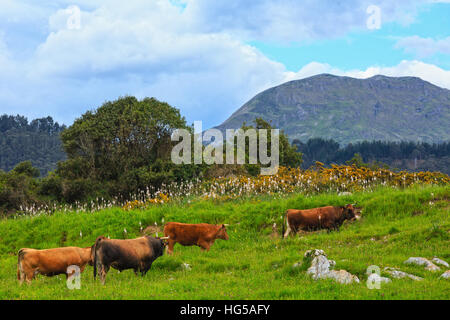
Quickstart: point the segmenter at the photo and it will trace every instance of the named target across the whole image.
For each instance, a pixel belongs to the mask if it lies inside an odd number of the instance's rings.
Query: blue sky
[[[282,43],[259,41],[249,42],[271,59],[282,62],[290,70],[298,70],[311,61],[323,62],[344,70],[355,69],[364,69],[372,65],[391,66],[399,64],[403,60],[414,60],[418,56],[413,52],[406,52],[400,48],[396,48],[396,44],[399,39],[414,35],[426,38],[444,39],[450,35],[450,3],[424,3],[419,8],[419,13],[412,23],[405,26],[393,21],[383,24],[381,29],[375,30],[358,30],[337,38],[298,42]],[[442,68],[450,69],[450,59],[447,51],[447,56],[439,53],[429,56],[421,57],[421,61],[433,64]]]
[[[355,0],[337,1],[315,0],[261,0],[257,1],[237,0],[126,0],[73,0],[36,1],[30,0],[0,0],[0,114],[23,114],[30,119],[50,115],[58,121],[69,125],[85,112],[96,108],[104,102],[126,95],[134,95],[140,98],[152,96],[176,106],[190,123],[201,119],[204,128],[220,124],[243,104],[260,91],[290,80],[300,79],[321,73],[328,73],[364,78],[379,74],[391,76],[416,76],[450,90],[450,0]],[[379,29],[368,28],[367,21],[374,18],[373,11],[367,12],[368,6],[375,6],[380,12]]]

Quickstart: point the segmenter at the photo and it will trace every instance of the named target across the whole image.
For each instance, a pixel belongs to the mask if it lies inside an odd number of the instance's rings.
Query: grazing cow
[[[284,237],[287,237],[292,230],[295,235],[300,230],[311,230],[328,229],[328,232],[334,229],[339,229],[339,228],[345,220],[352,220],[360,218],[356,214],[356,209],[350,203],[348,206],[336,207],[329,206],[320,208],[301,210],[290,209],[286,211],[285,219],[287,223],[283,225],[283,231]],[[284,227],[287,227],[286,233],[284,233]]]
[[[191,246],[195,245],[200,247],[203,250],[209,251],[210,248],[214,243],[216,239],[228,240],[229,238],[226,229],[226,225],[196,224],[189,224],[170,222],[164,226],[164,233],[166,237],[169,237],[168,244],[168,254],[172,254],[175,243],[178,243],[184,246]]]
[[[96,278],[97,272],[97,268],[99,268],[100,279],[104,285],[106,276],[110,266],[120,271],[128,269],[134,269],[135,275],[140,270],[142,277],[149,271],[154,261],[159,257],[163,255],[167,242],[167,238],[155,238],[146,236],[135,239],[128,239],[124,240],[114,239],[108,239],[102,236],[97,238],[92,251],[92,257],[94,265],[94,279]]]
[[[84,248],[72,247],[62,247],[64,248],[59,248],[40,250],[24,248],[19,250],[18,255],[17,277],[21,285],[25,279],[28,284],[38,273],[49,277],[61,274],[65,274],[68,278],[68,267],[74,265],[79,267],[81,272],[83,272],[86,264],[92,265],[91,254],[91,247]]]

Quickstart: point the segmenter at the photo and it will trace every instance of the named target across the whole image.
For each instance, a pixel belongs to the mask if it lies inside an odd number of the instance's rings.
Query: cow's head
[[[343,215],[344,219],[348,220],[352,220],[356,219],[356,211],[355,207],[351,204],[347,204],[343,209]]]
[[[150,238],[157,241],[155,251],[155,256],[158,257],[164,255],[165,249],[167,248],[168,242],[169,237],[158,237],[152,238],[148,236],[148,238]]]
[[[218,231],[216,235],[216,238],[219,239],[228,240],[229,238],[229,237],[226,230],[226,225],[222,224],[223,225],[218,226]]]
[[[161,242],[161,246],[162,244],[163,248],[167,247],[168,243],[170,237],[164,237],[160,238],[156,238],[159,239]]]

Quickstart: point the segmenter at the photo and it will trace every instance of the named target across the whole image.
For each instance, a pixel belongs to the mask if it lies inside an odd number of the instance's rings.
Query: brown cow
[[[29,284],[36,274],[41,274],[49,277],[61,274],[65,274],[68,278],[68,267],[74,265],[79,267],[81,272],[83,272],[86,264],[92,265],[91,254],[91,247],[84,248],[72,247],[62,247],[64,248],[59,248],[39,250],[26,248],[19,249],[18,258],[17,276],[21,285],[24,280]]]
[[[97,238],[96,242],[93,247],[92,254],[92,258],[94,262],[94,280],[96,277],[98,267],[101,281],[104,285],[107,272],[108,272],[110,267],[120,271],[128,269],[133,269],[136,275],[139,270],[143,277],[150,269],[154,261],[159,257],[163,255],[167,242],[167,238],[155,238],[146,236],[135,239],[108,239],[102,236]]]
[[[300,230],[308,231],[312,230],[327,229],[330,231],[333,229],[339,229],[339,228],[345,220],[352,220],[360,218],[356,214],[356,209],[350,204],[346,206],[337,207],[330,206],[312,209],[300,210],[291,209],[287,210],[285,216],[287,229],[283,237],[287,237],[292,230],[295,235]]]
[[[226,225],[196,224],[189,224],[170,222],[164,226],[164,233],[166,237],[169,237],[168,244],[168,254],[172,254],[175,243],[178,243],[184,246],[191,246],[195,245],[200,247],[203,250],[209,251],[210,248],[214,243],[216,239],[228,240],[229,238],[226,229]]]

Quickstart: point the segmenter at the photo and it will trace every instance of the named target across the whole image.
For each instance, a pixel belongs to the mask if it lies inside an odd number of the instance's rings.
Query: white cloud
[[[404,60],[397,65],[388,67],[373,66],[363,70],[342,70],[323,63],[313,62],[305,66],[296,73],[290,73],[288,77],[290,79],[300,79],[323,73],[328,73],[342,76],[346,76],[363,79],[375,76],[376,75],[382,75],[396,77],[403,77],[407,76],[412,77],[418,77],[435,85],[445,88],[450,89],[450,70],[445,70],[434,65],[415,60],[410,61]]]
[[[66,21],[68,15],[65,9],[59,9],[49,19],[50,33],[31,58],[15,65],[15,73],[19,75],[18,79],[9,78],[4,70],[0,70],[0,81],[6,80],[1,95],[3,112],[15,113],[14,106],[20,106],[20,111],[37,117],[41,111],[71,120],[88,109],[95,108],[106,100],[112,100],[122,95],[153,96],[179,107],[190,122],[202,118],[207,126],[213,126],[232,113],[241,102],[250,98],[253,93],[283,81],[285,68],[282,64],[270,60],[256,49],[237,40],[224,33],[197,33],[184,26],[186,21],[178,7],[170,5],[167,1],[156,1],[134,15],[126,13],[127,7],[119,2],[114,6],[102,6],[92,11],[81,11],[81,28],[77,30],[68,30]]]
[[[396,46],[398,48],[403,48],[406,52],[416,54],[420,58],[428,57],[437,53],[450,54],[450,37],[445,38],[437,40],[430,38],[424,38],[417,36],[409,36],[401,39],[397,41]]]
[[[366,10],[369,6],[375,4],[381,8],[382,23],[394,21],[403,24],[408,24],[412,22],[416,13],[416,7],[424,1],[416,0],[405,0],[401,1],[381,0],[376,1],[370,0],[326,1],[305,0],[300,3],[296,0],[263,0],[259,1],[237,0],[188,0],[185,15],[190,18],[195,27],[203,32],[228,32],[239,38],[249,40],[280,41],[300,41],[321,38],[327,38],[339,36],[355,29],[366,29],[366,24],[368,17]]]

